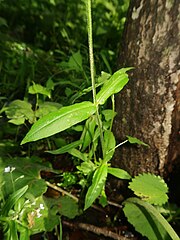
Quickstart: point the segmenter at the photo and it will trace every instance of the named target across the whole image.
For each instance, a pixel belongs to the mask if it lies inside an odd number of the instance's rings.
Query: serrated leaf
[[[123,203],[125,206],[123,210],[130,223],[134,226],[136,230],[144,236],[145,236],[150,240],[179,240],[178,236],[167,221],[152,205],[137,198],[129,198]]]
[[[108,173],[118,178],[123,179],[129,179],[127,180],[131,179],[131,177],[128,173],[128,172],[125,171],[125,170],[117,168],[108,167]]]
[[[86,195],[85,200],[85,205],[84,210],[85,210],[91,206],[96,199],[101,193],[105,184],[105,183],[107,176],[107,168],[108,168],[107,164],[102,164],[100,167],[95,170],[92,181],[92,185],[89,188]]]
[[[103,105],[110,96],[121,91],[123,88],[128,82],[129,81],[128,76],[125,72],[132,68],[129,68],[125,69],[121,69],[114,73],[110,78],[110,79],[105,82],[101,90],[97,93],[97,97],[96,99],[98,104]]]
[[[20,144],[24,144],[28,142],[35,141],[48,137],[67,129],[76,124],[86,119],[93,114],[96,110],[96,108],[94,104],[90,102],[81,102],[83,103],[78,103],[70,106],[64,107],[63,107],[59,110],[48,114],[40,119],[35,123]]]
[[[136,195],[140,197],[144,200],[152,204],[159,205],[165,204],[168,200],[168,196],[167,195],[168,189],[167,185],[164,181],[160,176],[156,176],[152,174],[148,173],[143,173],[145,174],[141,174],[132,179],[132,181],[129,185],[129,187]]]
[[[132,144],[136,144],[143,145],[147,147],[149,147],[149,145],[134,137],[128,136],[127,135],[128,141]]]

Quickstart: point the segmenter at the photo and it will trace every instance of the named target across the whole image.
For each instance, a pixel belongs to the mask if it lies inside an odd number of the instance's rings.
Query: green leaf
[[[59,198],[59,203],[61,207],[59,208],[59,212],[60,214],[69,218],[72,219],[77,216],[79,215],[79,207],[77,202],[73,199],[67,196],[66,196]]]
[[[101,194],[99,201],[99,202],[102,206],[103,207],[107,206],[108,204],[107,197],[105,192],[105,188],[104,190],[105,186],[102,191]]]
[[[17,225],[16,221],[12,220],[9,220],[8,223],[8,229],[6,233],[5,231],[5,239],[10,240],[19,240],[18,238]]]
[[[12,194],[10,195],[2,209],[1,214],[3,216],[7,216],[8,214],[8,213],[14,205],[18,199],[19,199],[24,195],[28,188],[28,185],[27,185],[22,188],[16,191]]]
[[[28,191],[28,193],[32,194],[35,197],[42,195],[47,189],[47,186],[45,180],[40,178],[40,171],[43,170],[48,171],[52,171],[52,169],[48,167],[46,167],[44,163],[42,164],[36,162],[37,160],[33,158],[21,158],[17,157],[19,158],[14,158],[5,160],[1,163],[0,176],[0,181],[4,182],[5,183],[2,188],[5,198],[7,198],[13,191],[12,178],[13,180],[15,190],[20,189],[27,185],[29,186]],[[4,172],[4,169],[10,167],[8,168],[15,168],[13,169],[15,170],[10,173],[8,172]]]
[[[104,147],[103,145],[104,149],[103,148],[104,156],[104,161],[108,162],[113,156],[115,151],[115,147],[116,143],[114,135],[111,131],[107,130],[104,133]]]
[[[103,105],[110,96],[121,91],[123,88],[128,82],[129,81],[128,76],[126,73],[130,68],[126,68],[128,69],[121,69],[116,72],[112,75],[110,79],[105,82],[101,90],[97,93],[97,97],[96,99],[98,104]]]
[[[48,114],[40,119],[35,123],[20,144],[24,144],[28,142],[34,141],[51,136],[62,131],[67,129],[72,126],[86,119],[93,114],[96,110],[96,108],[94,104],[90,102],[81,102],[83,103],[78,103],[70,106],[64,107],[63,107],[59,110]]]
[[[67,152],[70,154],[75,157],[84,161],[87,161],[89,159],[87,158],[88,154],[87,153],[83,153],[80,151],[74,148],[72,149],[71,149]]]
[[[14,124],[19,125],[23,124],[27,119],[30,123],[33,123],[34,119],[34,113],[32,109],[32,105],[29,103],[25,101],[19,100],[13,100],[6,109],[5,112],[8,118],[12,120],[8,121]]]
[[[50,98],[51,98],[51,92],[48,88],[41,86],[43,85],[33,83],[33,85],[29,87],[28,92],[31,94],[41,94],[46,96]]]
[[[128,136],[127,135],[128,141],[132,144],[136,144],[143,145],[149,147],[149,145],[145,143],[134,137]]]
[[[38,118],[40,118],[50,113],[51,112],[53,112],[59,110],[62,106],[63,105],[54,102],[50,102],[47,101],[43,102],[41,104],[41,101],[38,105],[38,109],[35,112],[35,116]]]
[[[117,168],[108,167],[108,173],[118,178],[123,179],[129,179],[127,180],[131,179],[131,177],[128,173],[128,172],[125,171],[125,170]]]
[[[79,206],[78,205],[77,201],[76,201],[68,196],[62,196],[56,199],[52,198],[45,198],[44,196],[45,202],[49,210],[49,213],[52,217],[59,213],[60,214],[69,218],[72,219],[80,214]],[[50,222],[53,219],[49,219]]]
[[[70,58],[68,62],[63,61],[63,62],[60,63],[60,66],[64,68],[68,68],[67,69],[69,68],[71,70],[76,70],[78,72],[82,72],[83,68],[82,67],[82,57],[80,51],[79,51],[75,53],[73,53],[73,54]]]
[[[105,184],[105,183],[107,176],[107,168],[108,168],[107,164],[102,164],[100,167],[95,170],[92,181],[92,185],[89,188],[86,195],[85,200],[85,205],[84,210],[85,210],[91,206],[96,199],[101,193]]]
[[[168,200],[168,196],[167,195],[168,189],[167,185],[164,181],[160,176],[156,176],[152,174],[148,173],[143,173],[145,174],[141,174],[135,177],[129,185],[129,187],[136,195],[140,197],[144,200],[152,204],[159,205],[165,204]]]
[[[70,151],[70,150],[79,146],[82,144],[82,140],[78,140],[78,141],[73,142],[62,147],[56,150],[48,151],[47,150],[48,153],[55,154],[55,155],[58,154],[63,154]]]
[[[115,117],[117,113],[115,112],[111,109],[106,109],[102,111],[103,116],[104,114],[105,120],[106,122],[110,121]]]
[[[93,139],[96,123],[96,118],[95,116],[91,116],[89,119],[87,119],[84,129],[81,136],[82,143],[82,147],[81,151],[83,151],[89,146]]]
[[[150,240],[179,240],[178,236],[167,221],[152,205],[137,198],[129,198],[123,203],[125,206],[123,210],[130,223],[134,226],[136,230],[144,236],[145,236]]]
[[[85,175],[87,175],[94,171],[96,167],[94,163],[90,161],[87,161],[80,164],[82,165],[78,166],[77,165],[77,169],[83,173]]]
[[[55,214],[52,218],[52,215],[50,214],[50,210],[46,204],[46,203],[42,194],[40,197],[33,199],[33,201],[28,198],[30,201],[30,203],[26,205],[24,209],[21,214],[22,214],[21,218],[22,220],[22,224],[26,227],[28,222],[28,225],[31,235],[44,231],[52,231],[56,224],[57,226],[58,222],[58,218]],[[50,218],[50,220],[48,226],[47,225],[47,219]]]

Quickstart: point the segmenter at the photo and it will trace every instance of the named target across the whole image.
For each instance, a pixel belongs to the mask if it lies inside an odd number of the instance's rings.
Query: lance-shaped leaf
[[[34,141],[48,137],[67,129],[72,126],[86,119],[93,114],[96,110],[96,109],[95,105],[91,102],[81,102],[83,103],[78,103],[70,106],[64,107],[57,111],[49,113],[40,119],[35,123],[22,141],[21,144],[23,144],[29,142]]]
[[[28,188],[28,185],[27,185],[22,188],[18,190],[11,195],[10,195],[2,209],[1,214],[3,216],[7,216],[7,215],[10,210],[18,200],[19,199],[24,195]]]
[[[158,240],[162,239],[171,240],[179,240],[179,238],[175,231],[173,229],[165,218],[159,213],[157,209],[150,204],[137,198],[129,198],[123,203],[125,206],[123,210],[130,223],[134,226],[136,230],[144,236],[145,236],[150,240]]]
[[[98,92],[97,97],[97,103],[101,105],[103,105],[110,96],[116,93],[117,93],[123,89],[123,88],[128,82],[129,81],[128,76],[126,73],[126,71],[130,70],[132,68],[127,68],[125,69],[123,68],[114,73],[109,80],[107,80],[100,91]]]
[[[85,205],[84,210],[85,210],[90,207],[98,196],[102,193],[103,187],[104,187],[107,176],[107,168],[108,168],[107,164],[103,164],[98,168],[97,168],[93,175],[92,184],[89,188],[86,195],[85,200]]]
[[[124,170],[119,168],[116,168],[108,167],[108,173],[118,178],[123,179],[129,179],[127,180],[131,179],[131,176],[128,174],[129,173]]]
[[[71,143],[64,146],[60,148],[55,150],[47,151],[47,152],[55,155],[58,154],[63,154],[68,152],[74,148],[78,147],[81,143],[82,145],[82,140],[78,140],[76,141]]]

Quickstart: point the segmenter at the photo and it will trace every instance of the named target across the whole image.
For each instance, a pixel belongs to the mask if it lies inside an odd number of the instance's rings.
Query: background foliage
[[[125,72],[130,69],[122,69],[111,75],[116,69],[116,62],[119,49],[119,43],[121,38],[129,2],[128,0],[93,0],[93,30],[96,79],[97,97],[103,126],[104,148],[100,148],[98,140],[100,135],[95,114],[91,116],[97,109],[92,101],[92,89],[90,77],[85,0],[74,1],[66,0],[2,0],[0,6],[0,98],[0,149],[1,155],[0,182],[1,186],[0,199],[0,220],[6,239],[29,239],[30,235],[45,231],[54,231],[54,226],[61,224],[60,216],[64,216],[70,219],[82,214],[83,205],[80,210],[76,199],[69,191],[82,191],[81,197],[86,199],[84,209],[88,209],[100,194],[99,204],[106,207],[107,201],[105,191],[105,185],[108,174],[123,179],[130,180],[131,176],[123,170],[110,167],[110,160],[114,153],[116,142],[111,131],[113,119],[116,114],[113,109],[107,109],[106,100],[114,94],[121,90],[129,80]],[[143,175],[133,179],[129,187],[135,194],[143,199],[151,199],[150,203],[160,206],[168,201],[166,185],[157,176]],[[158,211],[142,201],[135,198],[126,201],[124,211],[132,224],[139,230],[139,223],[137,219],[143,207],[147,212],[147,216],[151,215],[148,210],[157,213]],[[64,188],[62,196],[46,198],[48,187],[53,187],[50,182]],[[153,188],[148,191],[148,185],[152,180],[160,189],[155,189],[160,197],[156,196],[151,200]],[[137,144],[148,145],[135,138],[128,136],[126,142]],[[62,128],[57,128],[56,124],[47,129],[49,118],[54,124],[54,118],[62,124]],[[34,143],[30,143],[20,147],[20,143],[25,135],[23,143],[44,139]],[[132,219],[131,216],[132,209],[138,210]],[[157,224],[164,220],[160,218],[154,220]],[[160,231],[167,233],[165,227],[161,226]],[[170,234],[175,234],[168,224]],[[62,134],[52,136],[52,135],[63,130]],[[38,131],[44,125],[44,133]],[[34,124],[31,131],[26,135],[32,124]],[[147,237],[148,233],[138,230]],[[80,122],[87,119],[84,126]],[[104,159],[99,158],[101,151]],[[170,209],[167,216],[173,214]],[[76,118],[71,116],[72,110]],[[61,238],[56,231],[57,238]],[[37,121],[40,117],[43,120]],[[173,215],[170,220],[174,220]]]

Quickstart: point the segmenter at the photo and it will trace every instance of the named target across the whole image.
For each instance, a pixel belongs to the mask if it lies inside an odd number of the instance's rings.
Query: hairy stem
[[[102,124],[99,112],[98,105],[96,99],[96,94],[95,77],[95,68],[94,61],[93,46],[93,42],[92,25],[92,13],[91,8],[92,10],[91,1],[92,0],[87,0],[87,17],[88,35],[89,53],[90,64],[90,68],[91,80],[93,96],[93,101],[96,106],[96,113],[97,121],[100,132],[100,138],[102,149],[102,153],[103,151],[103,144],[104,146],[103,135]]]

